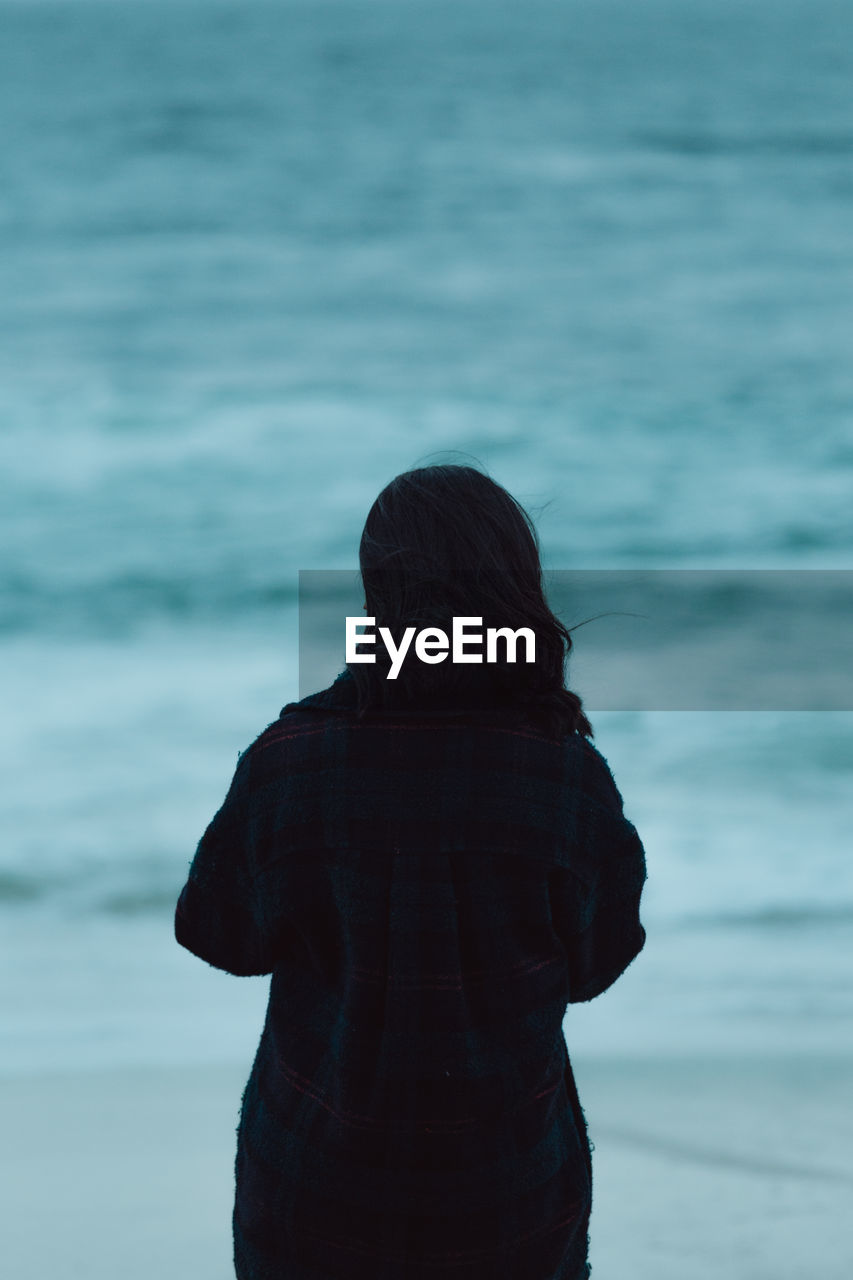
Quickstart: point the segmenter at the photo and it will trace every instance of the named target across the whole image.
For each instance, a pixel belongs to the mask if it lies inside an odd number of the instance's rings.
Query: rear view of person
[[[593,999],[614,982],[644,946],[639,904],[646,873],[644,849],[576,694],[564,688],[571,637],[544,601],[537,537],[530,519],[508,492],[474,467],[437,465],[401,474],[382,491],[368,514],[359,550],[366,614],[400,643],[407,627],[452,630],[453,617],[477,617],[485,627],[534,630],[535,662],[511,661],[507,645],[492,663],[423,662],[410,652],[396,680],[388,678],[390,657],[377,644],[374,661],[348,664],[330,687],[285,707],[240,756],[229,791],[200,841],[174,915],[177,942],[211,964],[235,974],[272,974],[267,1015],[241,1105],[235,1166],[234,1265],[238,1280],[583,1280],[587,1277],[592,1178],[590,1147],[562,1028],[568,1003]]]

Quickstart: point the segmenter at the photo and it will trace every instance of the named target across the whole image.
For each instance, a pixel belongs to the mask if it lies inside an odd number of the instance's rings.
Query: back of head
[[[489,628],[530,628],[535,636],[535,662],[510,661],[510,646],[498,642],[495,661],[478,663],[427,663],[410,656],[394,680],[387,679],[390,660],[382,645],[377,646],[375,664],[354,664],[350,669],[356,682],[359,713],[420,705],[512,705],[555,737],[571,731],[593,736],[579,698],[565,688],[565,663],[572,644],[568,629],[553,615],[544,597],[538,539],[531,518],[505,488],[474,467],[446,464],[419,468],[400,474],[383,489],[369,511],[361,539],[359,557],[367,613],[399,643],[406,629],[438,628],[450,636],[454,617],[480,617],[482,632]]]

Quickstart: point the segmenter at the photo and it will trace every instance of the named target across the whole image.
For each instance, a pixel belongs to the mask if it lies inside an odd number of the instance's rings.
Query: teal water
[[[366,508],[393,473],[452,449],[478,458],[536,514],[550,568],[851,568],[853,544],[853,253],[853,9],[839,2],[624,1],[362,0],[285,3],[0,3],[0,687],[3,701],[0,914],[18,962],[0,1054],[3,1061],[230,1052],[253,1038],[233,986],[170,948],[171,908],[199,835],[223,796],[237,754],[295,693],[297,570],[353,566]],[[853,861],[850,856],[851,713],[819,713],[603,713],[594,723],[649,851],[648,952],[605,1003],[578,1015],[578,1033],[598,1042],[847,1043],[853,958]],[[115,972],[144,986],[135,1017],[119,1008]],[[195,1001],[200,1040],[181,1013]]]

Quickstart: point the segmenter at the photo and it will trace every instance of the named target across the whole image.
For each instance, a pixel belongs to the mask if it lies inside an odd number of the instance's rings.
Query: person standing
[[[174,913],[176,941],[204,960],[233,974],[272,974],[266,1019],[241,1103],[235,1163],[234,1266],[238,1280],[583,1280],[590,1275],[591,1149],[562,1026],[567,1006],[604,993],[641,951],[646,935],[638,913],[646,871],[645,851],[578,697],[564,685],[571,635],[544,601],[537,533],[527,513],[505,489],[475,467],[443,465],[418,468],[395,477],[371,506],[359,547],[366,613],[399,641],[407,627],[451,629],[453,617],[475,617],[488,627],[534,630],[535,661],[512,661],[508,645],[493,662],[422,661],[411,653],[394,680],[378,645],[374,662],[350,663],[328,688],[286,705],[240,756],[228,793],[199,842]]]

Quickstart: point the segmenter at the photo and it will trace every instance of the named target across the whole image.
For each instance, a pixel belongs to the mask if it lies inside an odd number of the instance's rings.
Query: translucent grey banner
[[[557,570],[545,574],[546,595],[553,611],[572,631],[573,646],[567,669],[567,686],[578,692],[589,710],[853,710],[853,570]],[[357,570],[302,570],[299,575],[299,697],[326,687],[345,666],[345,618],[364,615],[364,595]]]

